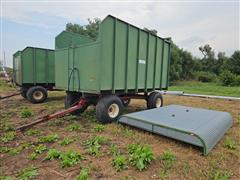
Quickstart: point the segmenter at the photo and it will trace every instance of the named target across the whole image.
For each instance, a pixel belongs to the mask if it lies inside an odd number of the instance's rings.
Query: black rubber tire
[[[122,100],[122,103],[124,107],[127,107],[131,101],[131,99],[124,99],[126,100]]]
[[[152,92],[149,96],[147,100],[147,108],[150,109],[157,108],[156,102],[157,104],[157,99],[160,98],[161,99],[161,103],[160,107],[164,106],[163,105],[163,98],[161,94],[162,93],[156,92]]]
[[[114,95],[109,95],[105,96],[98,101],[96,108],[96,115],[97,119],[99,122],[104,124],[113,122],[113,121],[117,120],[118,117],[122,114],[123,110],[123,106],[122,101],[118,96]],[[109,108],[112,104],[116,104],[118,106],[119,110],[119,111],[116,117],[113,118],[109,116],[108,110]]]
[[[39,86],[34,86],[30,88],[29,88],[26,95],[27,95],[27,100],[30,101],[30,102],[35,104],[44,102],[47,98],[48,94],[47,93],[47,89],[43,88],[45,87]],[[36,99],[34,96],[35,92],[36,93],[38,92],[39,94],[40,92],[42,97],[40,99]]]
[[[81,94],[80,93],[70,92],[66,92],[66,95],[64,103],[65,109],[69,108],[75,105],[79,102],[81,98]],[[82,107],[82,108],[75,111],[70,114],[74,115],[78,115],[82,113],[87,109],[88,105],[86,104],[87,105]]]
[[[28,89],[24,87],[22,87],[20,88],[21,96],[26,99],[27,99],[27,93]]]

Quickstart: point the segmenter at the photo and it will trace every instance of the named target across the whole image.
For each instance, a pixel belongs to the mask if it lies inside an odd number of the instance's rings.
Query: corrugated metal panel
[[[204,154],[207,154],[216,144],[224,134],[232,125],[233,121],[231,116],[229,113],[211,110],[202,109],[176,105],[171,105],[160,108],[158,108],[124,115],[119,118],[119,122],[143,129],[151,132],[169,137],[175,139],[198,146],[202,147]]]
[[[104,19],[100,25],[99,35],[95,42],[91,42],[79,44],[73,47],[68,45],[69,41],[61,47],[68,47],[55,50],[56,68],[56,87],[59,88],[72,91],[87,92],[95,92],[100,93],[103,91],[111,91],[115,94],[115,91],[128,92],[148,92],[157,89],[166,89],[168,82],[168,71],[170,43],[166,40],[134,26],[110,15]],[[74,37],[79,36],[79,39],[82,39],[80,35],[75,34]],[[62,36],[56,36],[56,41]],[[67,65],[62,63],[67,61]]]
[[[54,51],[49,49],[38,48],[34,47],[26,47],[25,49],[20,52],[14,54],[13,56],[14,68],[16,72],[15,75],[15,83],[19,85],[30,84],[51,84],[55,83],[55,78],[54,55]]]

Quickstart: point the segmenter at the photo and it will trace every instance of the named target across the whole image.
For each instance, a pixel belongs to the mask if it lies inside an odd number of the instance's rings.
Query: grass
[[[209,95],[228,96],[240,97],[240,87],[230,87],[218,85],[217,83],[206,83],[195,81],[178,81],[180,82],[176,82],[176,84],[169,87],[169,90],[172,91],[183,91],[186,93],[202,94]]]
[[[1,139],[3,142],[7,143],[15,139],[16,135],[16,132],[14,131],[8,131],[7,133],[6,131]]]
[[[33,114],[33,112],[29,109],[26,107],[25,107],[21,110],[20,115],[20,117],[23,118],[28,118],[32,116]]]
[[[160,171],[159,176],[163,179],[168,179],[168,176],[169,172],[171,169],[173,165],[176,160],[176,156],[175,155],[171,150],[166,150],[168,151],[164,151],[160,159],[162,160],[163,164],[163,165]]]
[[[89,168],[83,168],[80,172],[80,174],[74,179],[79,180],[86,180],[90,179],[89,174],[90,176],[90,172]]]

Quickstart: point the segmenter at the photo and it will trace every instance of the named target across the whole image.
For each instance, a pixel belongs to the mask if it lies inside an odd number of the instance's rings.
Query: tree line
[[[196,80],[204,82],[216,82],[221,84],[225,86],[240,86],[240,50],[236,50],[230,57],[226,56],[224,52],[219,52],[216,56],[212,47],[208,44],[199,47],[199,51],[202,53],[203,57],[201,58],[195,57],[188,51],[178,47],[173,41],[172,43],[171,51],[170,68],[170,82],[173,83],[180,80]],[[78,24],[66,23],[66,31],[77,33],[88,36],[94,39],[96,39],[101,21],[98,17],[92,20],[88,18],[88,24],[84,26]],[[153,29],[149,29],[145,27],[144,30],[156,35],[157,35],[157,30]]]

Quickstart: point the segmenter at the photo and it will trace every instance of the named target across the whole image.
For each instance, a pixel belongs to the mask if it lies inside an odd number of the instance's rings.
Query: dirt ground
[[[4,152],[0,153],[0,162],[1,160],[0,173],[1,179],[5,176],[16,177],[22,169],[33,166],[37,168],[38,174],[35,179],[73,179],[80,173],[81,169],[88,167],[90,170],[90,179],[190,179],[220,179],[222,176],[230,179],[238,179],[240,176],[239,148],[240,130],[240,101],[231,101],[190,97],[184,97],[170,96],[164,95],[164,105],[176,104],[230,112],[234,119],[234,123],[232,127],[214,148],[207,156],[202,156],[202,150],[193,146],[170,139],[116,123],[104,125],[104,129],[101,133],[92,131],[97,124],[95,117],[94,107],[89,107],[86,112],[77,118],[77,121],[71,121],[68,117],[40,124],[31,129],[38,130],[40,134],[32,135],[27,135],[24,133],[17,133],[15,139],[6,143],[1,140],[0,147],[17,148],[28,143],[34,144],[42,136],[54,134],[58,134],[59,140],[52,143],[44,143],[48,149],[54,148],[64,152],[71,149],[80,153],[85,159],[79,164],[65,168],[61,168],[58,160],[47,161],[43,159],[47,156],[47,151],[39,154],[35,160],[30,160],[29,156],[34,150],[34,146],[21,149],[17,154],[13,154]],[[45,103],[33,105],[20,96],[14,97],[0,101],[0,115],[1,125],[0,136],[3,137],[5,132],[10,129],[32,121],[34,117],[54,112],[63,108],[64,96],[65,92],[50,92],[48,100]],[[116,145],[122,153],[127,155],[127,146],[133,143],[148,144],[153,150],[155,158],[150,164],[147,169],[140,171],[134,167],[129,165],[128,168],[118,172],[112,165],[113,156],[110,152],[110,148],[112,144]],[[99,155],[95,156],[90,155],[83,146],[83,142],[94,136],[101,136],[105,137],[109,140],[101,146]],[[164,163],[161,157],[166,150],[170,150],[175,154],[176,159],[171,167],[163,174]],[[146,104],[144,100],[133,100],[123,113],[138,111],[146,108]],[[60,146],[58,142],[67,137],[76,137],[77,140],[66,146]],[[29,118],[21,118],[20,113],[24,107],[28,107],[34,114]],[[82,130],[69,132],[66,127],[73,123],[76,123],[82,126]],[[0,93],[4,95],[11,93],[15,89],[1,86]],[[226,140],[229,139],[235,143],[235,148],[230,148],[226,147]]]

